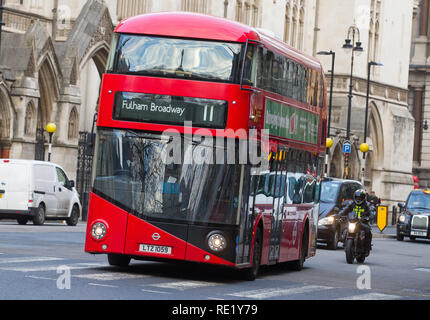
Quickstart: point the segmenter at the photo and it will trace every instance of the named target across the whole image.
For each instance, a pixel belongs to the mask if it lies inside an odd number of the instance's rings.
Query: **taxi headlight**
[[[356,228],[356,223],[349,223],[348,227],[348,231],[351,233],[354,233]]]
[[[219,252],[223,250],[227,247],[227,241],[225,237],[222,234],[218,233],[213,233],[209,235],[208,240],[208,245],[211,250],[217,252]]]
[[[405,215],[401,215],[399,218],[399,221],[403,223],[406,221],[406,216]]]
[[[91,233],[92,237],[96,240],[100,240],[104,238],[106,235],[107,229],[106,225],[101,222],[98,222],[94,223],[91,229]]]

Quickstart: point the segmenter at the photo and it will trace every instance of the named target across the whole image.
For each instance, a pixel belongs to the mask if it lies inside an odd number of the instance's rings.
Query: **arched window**
[[[75,107],[74,107],[70,113],[69,120],[68,135],[68,139],[76,139],[78,136],[78,114]]]
[[[259,9],[259,0],[254,0],[252,7],[252,15],[251,26],[256,27],[258,27]]]
[[[149,0],[118,0],[117,11],[118,20],[122,20],[129,17],[149,12],[151,11],[151,1]]]
[[[369,39],[368,44],[369,42],[368,55],[368,61],[371,61],[373,57],[373,53],[374,37],[374,26],[373,19],[370,19],[369,32]]]
[[[242,2],[241,0],[237,0],[236,3],[236,18],[235,16],[236,21],[241,22],[242,20]]]
[[[291,46],[295,47],[296,46],[297,36],[297,8],[296,5],[293,9],[292,17],[292,21],[293,25],[291,39]]]
[[[300,9],[299,22],[299,27],[298,44],[298,49],[301,50],[303,49],[304,35],[304,9],[302,8]]]
[[[34,129],[35,118],[36,114],[35,109],[32,103],[29,103],[26,109],[24,125],[24,134],[26,135],[30,135],[33,133]]]
[[[290,39],[290,26],[291,22],[290,17],[290,7],[288,3],[286,6],[285,19],[284,36],[284,42],[289,43]]]
[[[247,0],[246,2],[245,0],[244,16],[243,23],[248,24],[250,23],[251,9],[251,5],[249,0]]]

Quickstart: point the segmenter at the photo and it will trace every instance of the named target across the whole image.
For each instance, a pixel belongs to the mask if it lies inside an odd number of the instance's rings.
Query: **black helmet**
[[[359,205],[363,203],[366,200],[367,196],[367,192],[363,189],[359,189],[355,191],[353,198],[355,203]]]

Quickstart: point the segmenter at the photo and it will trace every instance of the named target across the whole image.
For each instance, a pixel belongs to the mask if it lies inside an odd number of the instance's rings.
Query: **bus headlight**
[[[351,233],[354,233],[356,228],[356,223],[349,223],[348,227],[348,231]]]
[[[399,218],[399,221],[402,223],[404,223],[406,219],[406,216],[405,215],[401,215]]]
[[[106,225],[101,222],[97,222],[92,225],[91,233],[92,237],[96,240],[100,240],[104,238],[106,234],[107,229]]]
[[[208,240],[208,245],[211,250],[217,252],[219,252],[225,249],[227,245],[227,241],[225,237],[222,234],[218,233],[213,233],[209,235]]]

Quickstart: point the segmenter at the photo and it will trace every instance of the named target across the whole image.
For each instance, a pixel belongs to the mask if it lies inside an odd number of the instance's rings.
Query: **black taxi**
[[[397,224],[397,240],[402,241],[406,235],[412,240],[419,238],[425,238],[430,239],[430,227],[429,223],[430,215],[430,189],[425,189],[423,190],[412,190],[408,197],[406,203],[398,203],[400,210],[400,215]]]

